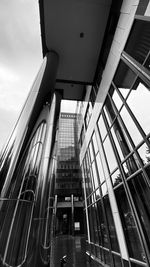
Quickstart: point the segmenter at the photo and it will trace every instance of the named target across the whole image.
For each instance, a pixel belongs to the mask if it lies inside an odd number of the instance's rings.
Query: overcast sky
[[[11,132],[14,125],[17,119],[24,102],[31,87],[33,81],[42,62],[42,53],[40,31],[40,22],[38,4],[38,0],[0,0],[0,150]]]

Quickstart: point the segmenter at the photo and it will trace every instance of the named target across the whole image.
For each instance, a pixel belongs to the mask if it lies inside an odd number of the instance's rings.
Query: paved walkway
[[[58,267],[61,266],[60,261],[61,258],[65,255],[67,255],[66,264],[65,263],[64,267],[87,267],[86,263],[85,244],[85,238],[82,236],[75,236],[75,237],[68,235],[64,235],[60,236],[57,236],[54,241],[54,248],[53,253],[54,261],[54,267]]]

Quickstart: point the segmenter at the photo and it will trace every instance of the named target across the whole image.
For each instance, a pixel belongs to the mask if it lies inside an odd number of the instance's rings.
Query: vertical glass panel
[[[133,155],[129,157],[123,165],[122,164],[126,177],[128,177],[138,170],[138,162],[134,154]]]
[[[129,256],[138,260],[143,261],[144,250],[143,249],[139,236],[132,212],[125,192],[123,186],[120,187],[115,190],[115,192],[116,198],[119,210],[123,228],[128,249]]]
[[[150,92],[148,88],[148,86],[144,85],[144,83],[140,80],[138,80],[132,91],[130,93],[128,97],[127,102],[130,108],[141,126],[147,135],[150,131],[150,116],[148,116],[150,108]]]
[[[90,237],[91,242],[95,243],[94,227],[94,223],[92,210],[91,206],[89,207],[88,208],[88,215],[89,223]]]
[[[106,182],[104,182],[101,187],[102,193],[103,198],[107,193],[108,195],[108,192]]]
[[[89,150],[91,161],[92,162],[94,158],[93,148],[92,147],[92,143],[90,142],[89,146]]]
[[[91,207],[92,217],[91,219],[93,220],[94,230],[95,239],[94,237],[95,240],[95,243],[98,244],[99,244],[99,237],[98,228],[96,214],[96,207],[94,203]]]
[[[121,267],[122,266],[121,257],[117,255],[113,254],[113,259],[115,267]],[[125,265],[124,264],[124,266],[125,266]]]
[[[7,201],[1,202],[1,218],[0,223],[2,231],[1,234],[0,239],[0,243],[1,259],[5,258],[4,265],[9,266],[21,266],[25,260],[26,256],[26,248],[28,244],[29,239],[29,235],[31,223],[33,207],[33,203],[24,201],[18,201],[10,200],[12,201]]]
[[[104,110],[107,120],[110,126],[116,117],[117,113],[118,113],[114,106],[112,104],[108,96],[106,99],[106,100],[104,108]]]
[[[138,150],[138,152],[142,161],[143,165],[150,163],[150,149],[145,142]]]
[[[106,266],[110,266],[110,252],[106,250],[102,250],[104,251],[105,263],[108,265]]]
[[[96,199],[96,200],[100,198],[101,197],[100,188],[99,188],[95,191]]]
[[[122,152],[124,145],[125,147],[125,143],[123,143],[123,141],[119,132],[117,128],[116,130],[116,123],[114,123],[114,125],[112,129],[111,130],[111,131],[113,138],[114,141],[118,152],[121,160],[123,160],[124,156],[123,158],[123,152]]]
[[[113,218],[111,209],[109,200],[108,195],[104,197],[104,202],[105,210],[107,217],[108,226],[110,238],[111,243],[111,247],[113,251],[119,252],[119,247],[117,238],[116,231]]]
[[[113,80],[116,86],[120,91],[125,98],[128,93],[135,79],[136,75],[123,61],[120,61],[120,62],[115,75],[114,80]]]
[[[98,153],[96,157],[96,160],[98,171],[100,182],[101,183],[103,183],[104,179],[105,181],[104,172],[100,158],[100,154]]]
[[[121,107],[122,105],[123,104],[121,99],[119,95],[118,94],[118,93],[115,89],[115,88],[111,86],[110,91],[109,89],[109,93],[112,98],[114,102],[116,107],[117,107],[118,111]]]
[[[95,186],[96,189],[99,185],[99,182],[97,173],[95,163],[95,162],[94,160],[92,164],[93,178]]]
[[[95,133],[94,132],[92,139],[94,148],[95,154],[96,155],[98,151],[98,147]]]
[[[120,111],[122,112],[120,113],[123,120],[130,134],[130,136],[131,136],[134,143],[136,145],[141,141],[142,137],[139,131],[130,115],[125,107],[122,107],[124,108]]]
[[[86,159],[84,167],[85,167],[85,178],[87,182],[87,188],[88,188],[87,192],[89,195],[92,191],[92,184],[90,172],[89,167],[89,165],[87,153],[86,154]]]
[[[104,213],[104,209],[103,209],[101,200],[98,200],[97,205],[98,211],[98,215],[100,226],[102,241],[102,246],[107,247],[105,248],[109,248],[109,244],[108,233],[107,228],[106,221],[104,217],[105,216]]]
[[[112,148],[112,146],[108,137],[107,137],[104,142],[104,148],[107,159],[108,164],[110,169],[110,173],[116,166],[117,168],[117,163],[114,152]]]
[[[142,226],[145,236],[145,238],[147,242],[147,246],[150,248],[150,207],[150,189],[146,183],[142,174],[140,174],[135,177],[129,180],[128,182],[132,197],[134,201],[139,217],[141,221]]]
[[[129,37],[127,44],[125,48],[125,51],[140,63],[143,64],[144,61],[149,51],[150,45],[150,23],[149,21],[139,20],[135,20]]]
[[[112,181],[113,185],[113,187],[117,186],[118,184],[122,183],[122,179],[120,171],[117,169],[111,176]]]
[[[150,72],[150,52],[149,55],[147,58],[145,64],[144,62],[144,67],[146,67]]]
[[[107,131],[103,120],[102,115],[101,115],[98,121],[98,126],[99,130],[102,140],[103,140],[107,133]]]

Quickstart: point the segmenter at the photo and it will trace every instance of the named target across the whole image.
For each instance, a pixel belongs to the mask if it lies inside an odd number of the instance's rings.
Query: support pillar
[[[72,193],[71,198],[71,207],[72,221],[72,235],[74,235],[74,197]]]

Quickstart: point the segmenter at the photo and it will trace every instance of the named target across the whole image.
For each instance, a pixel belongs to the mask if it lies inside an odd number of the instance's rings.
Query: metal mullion
[[[121,230],[122,232],[124,243],[124,245],[126,253],[125,252],[126,256],[127,257],[123,257],[121,256],[122,260],[123,259],[127,258],[129,260],[128,252],[128,248],[126,243],[125,236],[123,229],[122,222],[121,222],[119,210],[118,211],[119,217]],[[108,165],[106,156],[104,147],[103,146],[101,137],[99,134],[99,140],[100,144],[98,144],[99,146],[99,153],[100,151],[100,145],[101,147],[101,148],[105,162],[107,169],[107,171],[110,177],[109,165],[108,167]],[[112,187],[112,189],[116,203],[117,208],[118,210],[118,205],[116,199],[115,192],[113,186]],[[117,230],[116,233],[116,235],[118,240],[119,248],[123,247],[122,246],[121,244],[120,246],[120,241]],[[114,219],[115,230],[117,226]],[[111,186],[112,184],[112,182],[110,178],[110,180]],[[122,249],[120,249],[121,255],[122,253]],[[111,206],[111,210],[113,214],[112,208]],[[97,130],[98,132],[98,128],[97,126]],[[108,195],[109,197],[109,192]]]
[[[134,206],[134,201],[133,201],[131,193],[127,182],[130,179],[126,179],[123,168],[121,164],[118,165],[120,166],[118,166],[121,173],[123,177],[125,192],[126,192],[129,203],[130,206],[135,218],[135,222],[137,226],[137,230],[139,234],[139,237],[146,251],[147,251],[147,246],[145,242],[144,241],[144,237],[143,230],[141,226],[140,220],[139,220],[135,205]],[[134,152],[136,152],[135,149],[134,147]],[[141,165],[140,163],[140,167],[142,167]],[[138,171],[141,172],[141,170]],[[122,121],[121,117],[120,118]],[[128,137],[129,139],[129,136]],[[137,153],[136,154],[137,156]],[[145,173],[145,170],[144,171]],[[135,174],[134,175],[135,177]]]
[[[132,57],[124,51],[123,50],[121,57],[122,61],[132,70],[133,70],[135,74],[136,74],[146,83],[150,84],[150,72],[142,65]]]
[[[137,156],[140,167],[143,171],[143,172],[146,177],[146,181],[150,187],[150,182],[148,176],[142,163],[141,159],[137,150],[141,145],[141,143],[146,143],[149,148],[150,148],[150,146],[149,142],[146,137],[146,135],[138,122],[135,117],[133,113],[130,108],[126,102],[126,100],[124,104],[132,119],[135,123],[135,124],[137,127],[143,138],[143,139],[136,147],[133,142],[132,140],[132,144],[130,138],[129,140],[133,148],[133,151],[129,154],[131,155],[128,155],[126,160],[131,156],[135,153],[136,157]],[[111,135],[110,131],[112,127],[113,127],[113,124],[112,124],[109,131],[109,128],[108,130],[108,134]],[[115,106],[113,99],[112,100],[110,96],[109,96],[110,98],[111,103],[112,101],[113,106]],[[123,121],[118,113],[118,117],[122,120],[122,123]],[[105,114],[102,116],[106,117]],[[124,107],[122,106],[120,110]],[[129,134],[128,139],[130,135],[131,134]],[[132,115],[130,113],[131,111]],[[115,119],[114,121],[113,123],[115,122]],[[123,163],[125,161],[124,159]],[[116,150],[117,152],[117,147]],[[118,152],[117,153],[118,155]]]
[[[150,17],[148,16],[139,15],[135,15],[135,20],[149,21],[150,21]]]
[[[105,212],[104,198],[102,192],[101,186],[100,185],[101,200],[98,201],[101,201],[102,208],[104,217],[104,220],[106,224],[106,229],[109,242],[109,247],[108,251],[109,249],[110,259],[111,261],[114,265],[111,251],[111,242],[109,230],[109,226],[108,228],[109,224],[107,219],[106,210]],[[100,135],[99,136],[99,140],[100,140],[103,151],[104,151],[104,150],[102,142]],[[105,152],[104,153],[104,155],[106,163],[108,170],[109,170],[108,164],[106,159]],[[107,184],[105,180],[103,184],[106,183],[106,188],[107,186]],[[97,125],[96,128],[97,126],[97,131],[99,132]],[[108,200],[109,198],[109,193],[108,195]],[[107,131],[107,128],[106,129]],[[99,152],[100,154],[100,151]],[[103,164],[102,165],[103,167]]]

